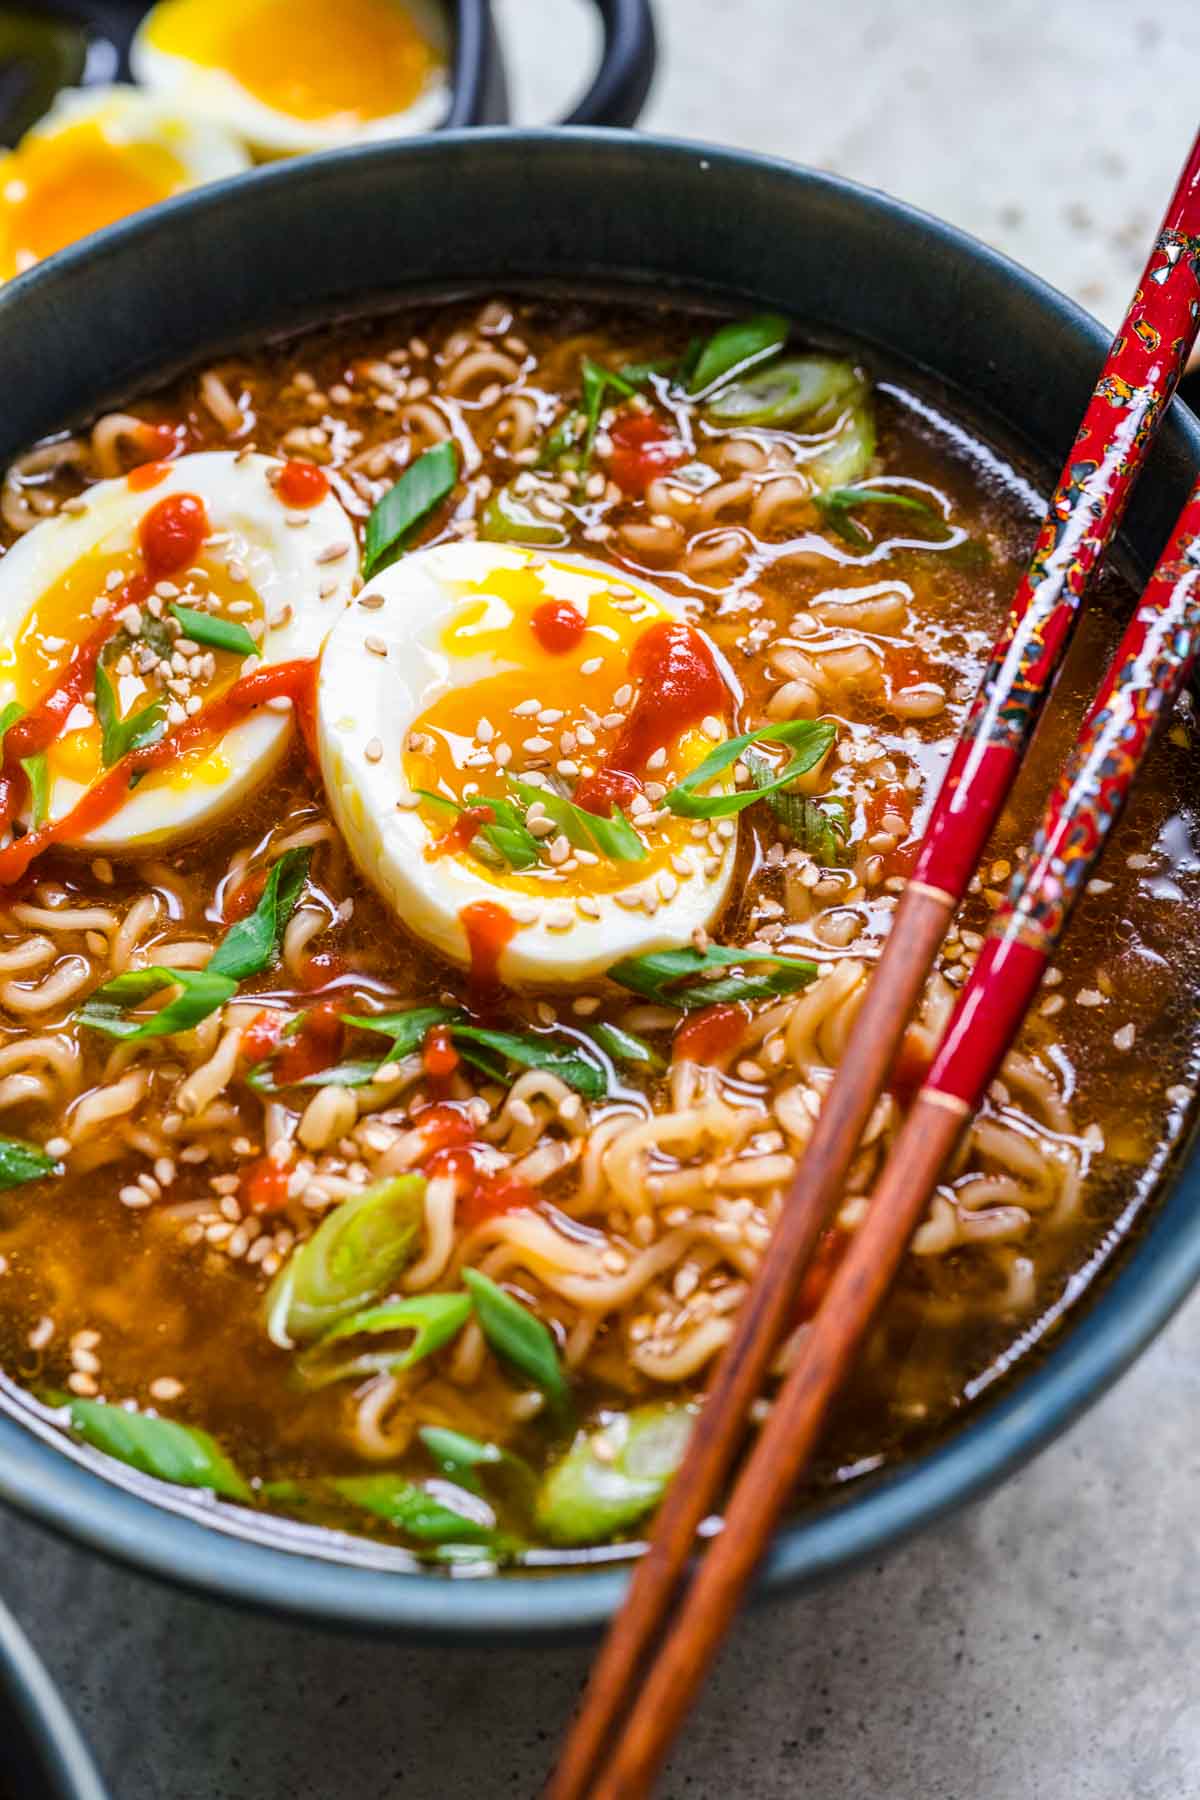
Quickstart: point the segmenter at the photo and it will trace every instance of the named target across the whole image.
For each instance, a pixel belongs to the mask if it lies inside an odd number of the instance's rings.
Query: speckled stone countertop
[[[1023,1474],[967,1513],[835,1585],[744,1617],[662,1786],[672,1800],[1170,1800],[1200,1800],[1200,1703],[1195,1653],[1200,1465],[1200,1300],[1195,1301],[1100,1407]],[[1130,9],[1114,0],[930,0],[917,11],[881,0],[844,0],[832,15],[793,0],[661,0],[664,69],[644,122],[652,129],[730,142],[833,168],[954,219],[1038,269],[1110,321],[1118,317],[1194,124],[1200,91],[1200,8],[1181,0]],[[584,1649],[535,1653],[418,1651],[311,1632],[233,1613],[148,1583],[0,1518],[0,1587],[63,1685],[119,1800],[459,1800],[536,1793],[588,1660]],[[547,0],[499,0],[499,17],[512,36],[521,116],[545,116],[566,102],[592,36],[581,5]]]

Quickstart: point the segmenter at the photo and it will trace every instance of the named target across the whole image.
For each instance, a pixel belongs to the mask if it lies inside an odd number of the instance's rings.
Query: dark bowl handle
[[[648,94],[656,66],[656,40],[650,0],[594,0],[603,25],[604,45],[600,66],[593,81],[572,112],[562,122],[567,125],[595,125],[630,126],[636,121]]]

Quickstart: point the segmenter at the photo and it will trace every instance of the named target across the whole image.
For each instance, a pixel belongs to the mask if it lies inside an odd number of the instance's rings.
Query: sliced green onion
[[[750,750],[743,760],[761,794],[791,835],[796,845],[827,867],[838,866],[845,853],[850,833],[850,812],[846,801],[839,796],[825,796],[818,799],[772,787],[776,773],[771,766]]]
[[[773,362],[768,366],[729,382],[704,402],[705,416],[721,427],[752,426],[782,427],[803,420],[813,430],[832,427],[847,408],[861,404],[867,392],[859,371],[850,363],[816,355],[802,355]],[[697,386],[698,370],[692,385]]]
[[[238,986],[235,979],[205,970],[195,971],[152,965],[144,969],[126,972],[93,991],[75,1015],[81,1025],[126,1042],[139,1042],[189,1031],[230,999]],[[166,986],[178,986],[181,991],[148,1020],[137,1022],[126,1017],[129,1010]]]
[[[297,1368],[312,1386],[323,1386],[337,1380],[384,1371],[401,1373],[451,1342],[468,1319],[473,1307],[469,1296],[462,1293],[425,1293],[394,1299],[341,1320],[323,1335],[319,1343],[298,1358]],[[343,1340],[411,1332],[409,1343],[400,1347],[356,1351]],[[341,1344],[341,1350],[331,1355],[331,1346]]]
[[[718,329],[699,351],[689,374],[687,385],[689,394],[698,395],[729,376],[755,366],[768,358],[774,357],[786,342],[789,328],[787,320],[777,315],[760,315],[746,320],[733,322]]]
[[[59,1172],[61,1165],[38,1146],[20,1139],[0,1137],[0,1190],[6,1190]]]
[[[111,767],[130,752],[158,741],[166,731],[165,710],[161,703],[155,702],[125,719],[120,718],[116,693],[104,663],[97,661],[94,677],[94,695],[96,715],[101,731],[101,754],[104,768]]]
[[[305,886],[312,852],[309,847],[295,847],[284,852],[271,867],[262,893],[252,913],[229,928],[206,967],[206,973],[227,976],[237,982],[263,972],[272,965],[280,951],[284,931]]]
[[[774,951],[712,945],[702,951],[694,948],[650,953],[623,960],[609,969],[609,978],[652,1002],[686,1011],[721,1003],[779,997],[808,985],[817,976],[817,964]],[[773,974],[750,976],[740,974],[716,980],[702,979],[718,968],[733,968],[756,963],[775,964]]]
[[[493,1542],[497,1521],[492,1509],[479,1497],[441,1482],[437,1494],[394,1473],[381,1472],[367,1475],[334,1479],[328,1484],[341,1497],[413,1537],[433,1544]]]
[[[258,653],[258,646],[245,625],[172,602],[169,610],[181,626],[185,636],[201,646],[232,653],[243,657]]]
[[[504,1075],[503,1066],[498,1070],[493,1058],[497,1056],[519,1067],[538,1069],[553,1073],[587,1099],[599,1099],[608,1091],[604,1070],[580,1054],[537,1034],[521,1034],[456,1023],[450,1027],[450,1038],[466,1060],[481,1068],[489,1077],[498,1078]]]
[[[404,473],[397,482],[374,506],[367,522],[362,575],[368,578],[397,557],[437,506],[451,493],[458,478],[458,452],[454,441],[447,439],[424,452]]]
[[[542,518],[520,497],[513,492],[510,485],[495,491],[485,505],[479,523],[479,536],[488,541],[524,544],[547,547],[558,547],[569,543],[570,533],[566,524]]]
[[[817,505],[829,527],[857,547],[869,547],[870,539],[852,516],[855,510],[865,505],[888,506],[917,513],[940,525],[946,524],[942,515],[923,501],[910,495],[892,490],[858,486],[840,486],[828,489],[815,497]]]
[[[550,789],[509,776],[510,785],[527,809],[537,802],[574,847],[598,853],[616,861],[643,861],[649,855],[643,840],[619,807],[614,807],[612,816],[606,819],[588,811]]]
[[[69,1411],[71,1427],[86,1442],[143,1473],[180,1486],[207,1489],[228,1499],[246,1501],[252,1498],[247,1484],[209,1433],[178,1422],[98,1400],[70,1397],[61,1402]]]
[[[481,1328],[487,1341],[500,1357],[542,1390],[560,1413],[567,1412],[571,1403],[570,1391],[551,1332],[535,1315],[479,1270],[463,1268],[462,1277],[472,1296]]]
[[[589,1033],[604,1052],[617,1062],[655,1072],[665,1067],[665,1061],[653,1047],[642,1038],[607,1021],[593,1021],[588,1026]]]
[[[22,759],[20,765],[28,780],[30,789],[31,821],[35,828],[45,823],[48,814],[49,792],[49,771],[47,754],[43,751]]]
[[[295,1341],[306,1343],[324,1334],[344,1318],[363,1311],[383,1293],[414,1255],[423,1225],[425,1177],[411,1173],[385,1179],[346,1200],[325,1216],[312,1236],[299,1245],[274,1280],[265,1301],[268,1334],[273,1342],[287,1349]]]
[[[670,1480],[683,1459],[695,1417],[695,1408],[664,1403],[646,1405],[609,1418],[596,1430],[580,1433],[569,1451],[547,1471],[539,1487],[534,1510],[542,1535],[557,1544],[597,1543],[633,1526],[659,1503]]]
[[[735,815],[771,792],[784,787],[819,764],[836,740],[836,726],[828,721],[796,720],[774,723],[719,744],[685,779],[669,791],[662,803],[677,816],[706,819]],[[696,792],[716,779],[724,770],[740,759],[748,746],[760,742],[774,742],[793,748],[794,755],[785,768],[758,787],[725,794],[705,795]]]

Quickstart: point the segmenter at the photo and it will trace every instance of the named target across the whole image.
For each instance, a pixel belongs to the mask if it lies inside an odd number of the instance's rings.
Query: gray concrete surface
[[[1194,1644],[1200,1451],[1200,1302],[1194,1302],[1115,1393],[1033,1467],[969,1513],[833,1587],[743,1619],[662,1788],[676,1800],[1196,1800],[1200,1795],[1200,1713]],[[1200,105],[1200,13],[1190,0],[1128,8],[1114,0],[931,0],[919,9],[863,0],[822,8],[794,0],[662,0],[665,71],[646,121],[657,129],[724,139],[831,166],[899,192],[982,233],[1115,319]],[[102,1565],[6,1518],[0,1521],[0,1585],[75,1705],[119,1800],[471,1800],[534,1794],[587,1663],[585,1652],[427,1652],[354,1642],[229,1613]],[[568,97],[591,31],[579,0],[502,0],[498,11],[520,48],[517,93],[526,116],[547,115]]]

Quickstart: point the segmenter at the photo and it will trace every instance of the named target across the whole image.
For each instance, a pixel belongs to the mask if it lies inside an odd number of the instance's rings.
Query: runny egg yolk
[[[194,64],[222,70],[259,101],[292,119],[356,125],[401,112],[418,98],[441,58],[402,0],[163,0],[147,23],[147,40],[162,52]]]
[[[547,776],[568,798],[604,768],[606,759],[620,744],[636,698],[637,647],[649,631],[691,631],[650,600],[618,584],[615,592],[597,583],[577,608],[544,585],[538,568],[493,571],[479,597],[462,597],[441,634],[441,647],[452,659],[483,657],[504,667],[474,682],[452,686],[417,717],[408,734],[403,773],[410,787],[450,799],[463,808],[486,808],[490,798],[516,799],[509,777]],[[535,868],[497,870],[494,877],[515,891],[542,895],[610,892],[665,871],[691,841],[692,823],[660,808],[663,795],[714,749],[714,736],[727,736],[732,697],[719,681],[711,713],[662,732],[623,809],[638,831],[648,854],[635,864],[575,849],[550,853],[550,834],[543,839],[547,852]],[[469,841],[448,812],[427,801],[421,811],[435,839],[429,854],[470,855]],[[553,583],[555,564],[544,565]]]
[[[82,556],[60,579],[39,594],[10,643],[0,648],[0,677],[12,680],[18,704],[29,711],[64,675],[75,648],[102,627],[92,608],[103,597],[115,600],[115,637],[102,656],[123,719],[156,701],[169,702],[171,695],[141,663],[143,645],[148,653],[175,641],[168,602],[159,595],[160,613],[141,603],[128,615],[121,603],[126,584],[139,581],[143,567],[136,549]],[[102,736],[90,696],[67,718],[65,731],[47,748],[47,770],[51,785],[58,776],[87,787],[103,773]],[[204,571],[204,587],[218,614],[231,612],[254,633],[263,613],[260,602],[247,585],[233,585],[223,561],[200,558],[194,566]],[[189,676],[189,690],[203,705],[220,696],[243,673],[244,658],[228,652],[197,650],[175,652],[198,670]],[[171,766],[144,776],[146,789],[222,781],[229,773],[220,744],[183,753]]]
[[[188,185],[187,171],[171,151],[158,143],[114,143],[97,120],[84,120],[43,136],[33,134],[0,163],[0,280],[15,276],[68,244],[166,198]]]

